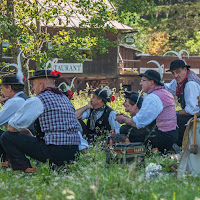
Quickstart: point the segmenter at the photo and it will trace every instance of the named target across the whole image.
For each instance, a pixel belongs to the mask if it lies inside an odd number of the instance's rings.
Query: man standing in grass
[[[60,74],[56,71],[46,70],[40,70],[35,72],[34,76],[29,80],[33,80],[33,89],[37,96],[28,99],[23,106],[8,123],[8,131],[3,133],[0,139],[1,144],[11,165],[14,170],[21,170],[27,172],[32,172],[36,169],[31,167],[30,160],[26,158],[26,155],[39,161],[45,162],[49,159],[50,164],[55,164],[59,166],[65,162],[69,162],[74,160],[78,151],[78,146],[80,143],[80,138],[79,134],[80,130],[80,126],[75,114],[75,108],[67,97],[55,87],[55,78],[59,78]],[[37,137],[32,137],[18,132],[28,126],[35,121]]]
[[[172,95],[177,96],[179,102],[181,106],[182,110],[178,111],[177,114],[177,123],[179,128],[179,132],[178,145],[182,147],[182,142],[184,133],[188,120],[192,118],[194,114],[200,112],[200,110],[198,106],[198,102],[197,97],[200,96],[200,79],[195,73],[190,70],[190,66],[186,65],[185,61],[183,60],[174,60],[170,65],[170,69],[166,72],[171,72],[174,78],[170,83],[166,84],[165,85],[165,89],[172,93]]]
[[[148,126],[156,120],[156,128],[150,132],[149,141],[153,148],[158,148],[162,153],[166,150],[170,150],[173,144],[177,142],[178,137],[177,124],[174,99],[170,93],[164,89],[164,85],[162,81],[159,73],[153,70],[147,70],[144,74],[140,74],[141,78],[140,84],[142,87],[143,92],[147,93],[147,96],[145,97],[141,107],[139,111],[135,116],[131,118],[123,115],[117,115],[116,120],[120,123],[125,123],[133,127],[137,128],[135,132],[135,142],[137,142],[137,129],[144,128]],[[143,142],[146,138],[146,135],[143,135]],[[134,137],[134,130],[132,133],[132,137]],[[141,142],[141,137],[139,141]]]
[[[85,135],[89,142],[92,142],[96,140],[99,136],[105,137],[108,135],[111,130],[115,130],[115,132],[119,134],[120,124],[115,120],[117,112],[108,106],[106,104],[111,101],[111,93],[110,88],[106,87],[102,89],[97,89],[97,90],[93,92],[93,95],[89,103],[85,106],[76,110],[76,115],[80,122],[82,126],[83,130],[83,135]],[[83,119],[88,119],[86,126],[85,123],[81,120],[85,120]]]

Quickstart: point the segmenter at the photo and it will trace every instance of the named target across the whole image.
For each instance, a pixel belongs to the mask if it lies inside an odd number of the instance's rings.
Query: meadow
[[[154,178],[148,179],[145,176],[145,168],[137,167],[134,162],[125,165],[112,162],[107,167],[105,162],[106,156],[106,152],[101,150],[102,144],[98,143],[89,149],[87,154],[81,154],[77,160],[71,165],[65,166],[59,169],[54,170],[50,169],[48,163],[36,163],[33,159],[31,164],[37,168],[36,172],[32,174],[28,174],[20,171],[14,171],[10,168],[4,169],[0,167],[0,199],[17,200],[49,200],[47,199],[55,200],[70,199],[91,200],[95,199],[102,200],[152,200],[200,200],[200,178],[191,176],[187,174],[180,180],[177,179],[175,174],[171,172],[169,166],[174,163],[176,163],[176,161],[171,160],[169,154],[161,155],[157,152],[151,153],[148,152],[145,159],[145,163],[146,167],[150,163],[158,164],[162,166],[162,173]],[[72,102],[76,109],[86,104],[89,100],[86,92],[81,92],[78,96],[75,92]],[[124,101],[123,93],[119,92],[118,94],[115,93],[116,100],[108,104],[118,112],[124,112],[124,108],[122,104]]]

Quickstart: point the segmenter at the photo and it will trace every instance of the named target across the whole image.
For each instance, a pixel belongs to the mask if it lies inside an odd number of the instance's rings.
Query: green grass
[[[123,200],[137,199],[148,200],[195,200],[200,199],[200,178],[187,175],[181,180],[177,180],[174,173],[170,172],[169,167],[175,161],[171,161],[168,155],[161,156],[157,153],[151,153],[146,156],[146,167],[150,162],[162,165],[164,174],[156,178],[148,180],[145,177],[145,168],[136,168],[135,163],[124,165],[111,162],[108,168],[106,165],[105,161],[106,157],[106,151],[99,151],[99,142],[96,147],[90,148],[87,154],[81,154],[78,160],[73,164],[61,169],[54,171],[50,169],[48,163],[40,163],[35,173],[31,174],[27,174],[19,171],[12,171],[10,168],[6,169],[0,168],[0,199],[5,199],[12,200],[16,199],[21,200],[26,200],[61,199],[73,199],[88,200],[93,199],[106,200],[110,199]],[[78,97],[75,93],[73,102],[76,108],[78,108],[86,104],[89,100],[83,92]],[[118,97],[116,94],[116,101],[111,103],[110,106],[119,112],[125,112],[122,104],[124,100],[121,94]],[[35,165],[35,160],[31,160],[34,167]]]

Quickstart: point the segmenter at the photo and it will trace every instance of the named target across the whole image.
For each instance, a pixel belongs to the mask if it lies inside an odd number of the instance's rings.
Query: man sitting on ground
[[[83,135],[85,135],[89,142],[96,141],[95,137],[97,137],[101,136],[106,137],[108,133],[112,130],[116,130],[114,131],[119,134],[120,124],[115,120],[117,112],[113,110],[113,109],[106,105],[107,102],[110,102],[110,98],[111,98],[106,89],[105,88],[103,89],[97,89],[97,90],[93,92],[93,95],[89,103],[85,106],[76,110],[76,115],[80,122],[82,126],[83,130]],[[86,126],[85,123],[81,120],[85,120],[83,119],[88,119]]]
[[[69,162],[74,160],[78,151],[78,146],[80,143],[80,138],[79,134],[80,130],[80,126],[75,114],[75,108],[67,97],[55,87],[55,78],[59,78],[61,76],[52,70],[40,70],[35,72],[34,76],[29,80],[33,80],[33,89],[37,96],[28,99],[20,110],[8,121],[8,131],[3,133],[0,139],[0,142],[8,158],[13,170],[21,170],[27,172],[34,172],[36,168],[32,168],[29,159],[28,160],[25,155],[45,163],[48,159],[50,164],[55,163],[58,167],[65,162]],[[29,125],[35,121],[37,137],[34,137],[19,133],[20,130],[29,126]]]
[[[124,134],[128,136],[130,142],[142,142],[146,144],[144,145],[147,145],[150,134],[150,133],[155,126],[155,120],[149,125],[148,125],[144,128],[137,129],[136,127],[133,127],[127,124],[121,126],[120,130],[120,134]],[[134,92],[125,92],[125,101],[123,104],[125,107],[125,111],[130,113],[131,118],[133,118],[139,111],[142,105],[143,99],[138,93]],[[118,117],[118,115],[122,115],[125,117],[129,117],[124,114],[117,114]]]
[[[174,60],[170,65],[170,69],[166,72],[171,72],[174,78],[170,83],[165,84],[165,89],[172,93],[172,95],[177,96],[179,102],[181,106],[182,110],[178,111],[177,114],[177,123],[179,128],[179,132],[178,145],[182,147],[182,142],[187,122],[195,115],[193,114],[200,112],[200,107],[199,109],[198,104],[197,97],[200,96],[200,79],[194,72],[190,70],[190,66],[186,65],[185,61],[181,60]]]
[[[137,142],[141,142],[141,140],[145,141],[147,137],[147,134],[141,135],[139,138],[137,130],[148,126],[156,120],[156,127],[152,131],[148,132],[148,139],[152,148],[158,148],[162,153],[166,150],[170,150],[173,144],[177,141],[178,137],[177,125],[174,98],[169,92],[164,89],[162,81],[159,73],[153,70],[147,70],[144,74],[140,74],[141,78],[140,84],[142,87],[143,92],[147,93],[147,96],[145,97],[140,110],[135,116],[131,118],[127,116],[121,115],[116,115],[116,120],[120,123],[125,123],[135,128],[131,133],[132,141]]]

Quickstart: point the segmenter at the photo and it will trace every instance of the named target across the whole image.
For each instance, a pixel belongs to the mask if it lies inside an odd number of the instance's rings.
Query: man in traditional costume
[[[192,118],[194,114],[199,112],[200,110],[198,106],[198,102],[197,97],[200,96],[200,79],[194,72],[190,70],[190,66],[186,65],[185,61],[183,60],[174,60],[170,65],[170,69],[166,72],[171,72],[174,78],[170,83],[165,84],[165,89],[172,93],[172,95],[177,96],[178,102],[180,103],[182,110],[177,111],[177,123],[179,128],[179,132],[178,145],[182,147],[182,142],[184,133],[188,120]]]
[[[133,127],[135,127],[134,131],[131,131],[131,135],[134,139],[131,142],[139,142],[144,141],[148,138],[149,141],[152,148],[158,148],[162,153],[166,150],[170,150],[178,138],[177,123],[176,115],[174,98],[169,92],[164,89],[164,85],[162,81],[159,73],[153,70],[148,70],[144,73],[140,74],[141,78],[140,84],[142,87],[143,92],[147,93],[147,95],[144,99],[142,105],[140,109],[134,117],[130,117],[122,115],[117,115],[116,120],[120,123],[125,123]],[[138,129],[144,128],[149,126],[150,130],[145,134],[138,134]],[[156,125],[154,128],[154,123]],[[135,130],[135,135],[133,134]]]
[[[115,111],[110,107],[105,104],[108,104],[106,103],[111,101],[111,93],[109,88],[107,87],[106,87],[102,89],[97,89],[97,90],[93,92],[93,95],[89,103],[85,106],[76,110],[76,115],[80,122],[82,126],[83,130],[83,135],[85,135],[89,142],[91,142],[96,141],[96,137],[100,137],[100,136],[105,138],[109,133],[111,130],[115,130],[116,133],[119,133],[120,128],[120,124],[115,120],[117,112]],[[81,120],[85,120],[83,119],[88,119],[86,126],[85,123]]]
[[[65,162],[69,162],[75,160],[76,154],[78,151],[78,146],[80,143],[80,138],[79,134],[80,130],[80,126],[75,114],[75,108],[67,97],[55,87],[55,78],[59,78],[60,74],[56,71],[46,70],[40,70],[35,72],[33,77],[29,79],[33,81],[33,89],[37,96],[27,99],[24,105],[8,122],[8,131],[3,133],[0,139],[0,142],[13,169],[14,170],[21,170],[27,172],[31,172],[35,171],[30,162],[25,155],[42,162],[46,162],[48,159],[50,164],[55,164],[59,166]],[[18,132],[28,126],[35,121],[37,137],[32,137]]]

